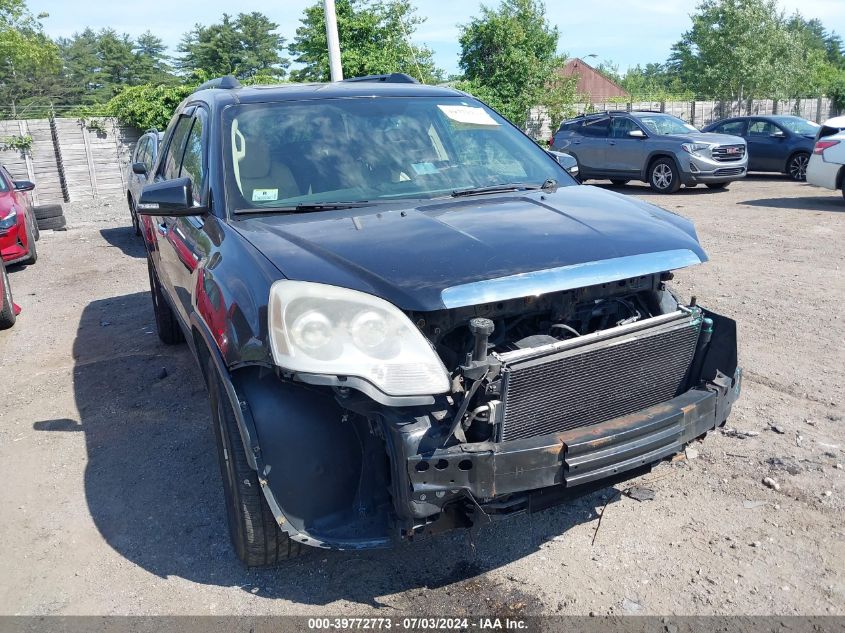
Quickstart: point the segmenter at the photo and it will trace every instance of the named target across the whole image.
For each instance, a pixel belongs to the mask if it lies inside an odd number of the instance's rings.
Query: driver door
[[[623,115],[612,117],[606,157],[607,168],[622,175],[638,178],[646,159],[646,134],[640,126],[631,118]],[[645,136],[641,137],[630,137],[629,133],[636,130],[641,131]]]

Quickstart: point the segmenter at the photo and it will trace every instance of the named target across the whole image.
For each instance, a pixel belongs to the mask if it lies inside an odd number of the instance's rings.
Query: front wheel
[[[789,161],[787,168],[787,172],[791,179],[795,181],[805,181],[807,168],[809,161],[809,153],[797,153]]]
[[[669,158],[659,158],[652,163],[649,172],[649,183],[652,189],[659,193],[673,193],[677,192],[681,185],[678,169],[673,160]]]
[[[718,190],[726,189],[728,183],[724,182],[719,182],[715,183],[706,183],[706,185],[709,189]]]
[[[36,240],[34,232],[30,222],[26,218],[26,232],[28,247],[28,257],[20,263],[27,265],[35,264],[38,258],[36,244]]]
[[[248,464],[244,447],[231,404],[213,361],[209,357],[207,371],[210,402],[224,492],[227,520],[231,541],[238,556],[245,565],[252,567],[274,565],[302,554],[304,548],[280,529],[264,497],[257,474]]]
[[[140,224],[136,209],[135,204],[132,198],[129,198],[129,205],[132,225],[134,230],[135,236],[141,236],[141,231]]]
[[[0,300],[0,330],[11,328],[14,324],[16,320],[16,316],[11,291],[10,283],[5,266],[0,259],[0,277],[2,280],[3,291]]]
[[[151,261],[148,256],[147,259],[151,293],[158,336],[162,342],[168,345],[174,345],[184,342],[184,335],[177,321],[177,317],[165,298],[158,278]]]

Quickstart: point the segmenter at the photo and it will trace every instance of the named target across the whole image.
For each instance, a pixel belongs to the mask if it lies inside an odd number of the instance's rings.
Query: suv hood
[[[686,134],[666,135],[683,142],[700,142],[713,143],[721,145],[745,145],[746,141],[742,137],[718,133],[706,132],[691,132]]]
[[[681,268],[707,260],[691,222],[672,213],[630,197],[589,186],[565,186],[553,193],[531,192],[396,204],[338,211],[252,217],[232,221],[232,225],[279,269],[286,278],[334,285],[360,290],[383,298],[405,310],[429,311],[590,285]]]

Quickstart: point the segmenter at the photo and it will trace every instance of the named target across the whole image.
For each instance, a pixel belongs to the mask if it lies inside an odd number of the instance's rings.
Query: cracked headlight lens
[[[359,291],[311,282],[279,280],[271,287],[268,315],[271,346],[275,363],[282,368],[295,372],[357,377],[368,381],[385,393],[392,396],[429,395],[447,392],[449,388],[448,373],[430,344],[403,312],[385,300]]]

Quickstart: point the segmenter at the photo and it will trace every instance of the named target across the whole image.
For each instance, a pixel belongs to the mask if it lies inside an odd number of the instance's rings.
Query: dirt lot
[[[745,391],[727,425],[741,434],[712,433],[682,460],[661,465],[635,482],[655,490],[654,501],[638,501],[609,488],[563,508],[386,552],[354,553],[318,552],[279,569],[247,572],[237,561],[228,542],[219,477],[204,388],[186,348],[165,348],[155,336],[142,243],[131,234],[124,203],[70,205],[68,232],[42,234],[37,265],[11,271],[12,288],[23,311],[14,329],[0,333],[2,364],[0,428],[0,614],[363,614],[378,608],[380,614],[620,614],[845,614],[845,420],[845,280],[845,204],[838,194],[775,178],[754,177],[717,193],[700,187],[667,197],[652,196],[642,185],[622,188],[693,219],[712,261],[676,276],[680,292],[738,320]],[[780,490],[764,487],[763,477],[776,479]],[[597,534],[597,517],[610,500]]]

